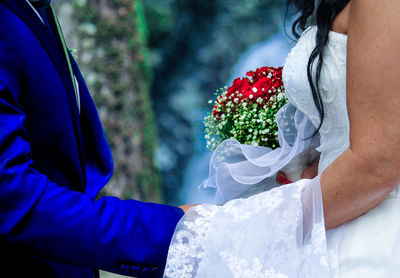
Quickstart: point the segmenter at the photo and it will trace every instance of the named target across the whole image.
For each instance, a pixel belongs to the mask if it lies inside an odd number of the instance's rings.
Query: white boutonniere
[[[74,59],[77,59],[78,58],[77,51],[78,53],[77,49],[71,48],[69,48],[69,51]]]

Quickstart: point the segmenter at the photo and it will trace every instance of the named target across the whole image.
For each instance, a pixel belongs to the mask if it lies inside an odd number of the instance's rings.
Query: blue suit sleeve
[[[30,144],[24,126],[27,119],[19,101],[23,76],[18,54],[6,37],[0,31],[0,236],[12,242],[26,246],[46,258],[64,263],[102,269],[127,275],[138,276],[145,272],[160,274],[165,263],[169,244],[176,225],[183,213],[180,209],[163,205],[144,203],[132,200],[122,200],[112,197],[104,197],[99,200],[94,200],[81,193],[69,190],[56,184],[35,169],[31,156]]]

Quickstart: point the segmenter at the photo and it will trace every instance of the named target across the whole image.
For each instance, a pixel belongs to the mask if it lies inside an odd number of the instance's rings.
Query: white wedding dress
[[[274,175],[280,168],[299,170],[296,164],[302,165],[315,149],[320,153],[319,174],[349,146],[349,122],[346,104],[346,58],[347,36],[331,31],[324,56],[320,87],[326,115],[318,136],[310,137],[319,122],[319,116],[314,104],[306,73],[307,63],[311,52],[314,48],[317,27],[310,27],[303,34],[286,59],[283,75],[287,95],[290,103],[279,112],[277,119],[280,130],[279,138],[282,148],[272,151],[266,148],[241,145],[233,140],[227,140],[213,153],[210,169],[210,176],[204,186],[217,188],[217,200],[225,206],[203,205],[191,209],[177,226],[169,251],[164,277],[188,278],[193,277],[282,278],[287,277],[322,278],[326,277],[357,278],[400,277],[400,194],[396,189],[378,206],[367,213],[337,228],[325,231],[319,177],[312,180],[300,180],[294,183],[264,191],[274,186]],[[251,195],[247,198],[234,198]]]

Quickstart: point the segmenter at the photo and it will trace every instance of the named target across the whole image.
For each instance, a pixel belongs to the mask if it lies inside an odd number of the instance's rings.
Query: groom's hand
[[[179,207],[179,208],[183,210],[186,215],[186,213],[190,208],[191,208],[198,205],[194,204],[190,204],[192,205],[183,205]]]

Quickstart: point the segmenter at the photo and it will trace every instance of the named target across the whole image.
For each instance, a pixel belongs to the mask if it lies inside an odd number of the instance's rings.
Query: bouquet
[[[243,144],[248,144],[267,147],[274,149],[279,147],[278,136],[278,127],[275,121],[275,117],[279,109],[287,103],[282,78],[282,67],[262,67],[252,71],[248,72],[245,78],[237,78],[229,88],[225,87],[216,91],[217,98],[211,113],[206,116],[205,121],[207,146],[210,150],[214,150],[223,140],[232,138]]]

